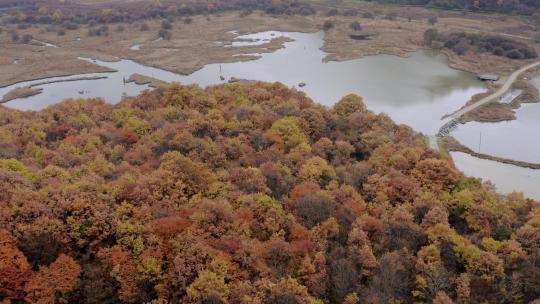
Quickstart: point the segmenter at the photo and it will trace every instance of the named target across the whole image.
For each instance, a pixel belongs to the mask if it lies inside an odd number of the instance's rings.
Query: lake
[[[370,56],[342,62],[323,62],[328,53],[322,51],[324,33],[298,33],[270,31],[266,32],[239,36],[232,42],[232,46],[237,47],[244,45],[258,44],[275,37],[285,36],[295,40],[285,43],[283,48],[273,52],[260,54],[258,59],[249,61],[207,65],[190,75],[181,75],[160,69],[145,66],[129,60],[123,60],[112,62],[84,59],[116,70],[117,72],[98,75],[107,75],[109,79],[62,82],[37,87],[43,88],[43,93],[29,98],[16,100],[6,103],[6,106],[23,110],[40,110],[65,98],[92,97],[100,97],[111,103],[119,102],[123,95],[135,95],[148,87],[123,82],[134,72],[169,82],[174,81],[205,86],[223,83],[232,77],[273,82],[278,81],[303,91],[317,102],[330,106],[347,94],[355,93],[363,97],[369,109],[376,112],[385,112],[397,122],[407,124],[417,130],[427,134],[435,134],[441,125],[440,118],[445,114],[452,112],[460,107],[473,95],[485,90],[484,84],[476,79],[474,75],[448,68],[446,56],[434,52],[422,51],[414,53],[408,58],[386,55]],[[32,84],[40,81],[31,81],[0,89],[0,96],[17,87]],[[304,88],[297,87],[300,82],[307,83]],[[226,79],[221,81],[220,75]]]

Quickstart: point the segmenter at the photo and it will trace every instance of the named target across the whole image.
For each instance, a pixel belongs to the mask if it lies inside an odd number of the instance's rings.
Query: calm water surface
[[[451,133],[456,139],[466,146],[477,152],[492,155],[505,158],[535,163],[540,163],[540,103],[534,103],[532,104],[523,104],[520,108],[516,110],[516,120],[496,123],[485,123],[471,122],[460,126]]]
[[[540,200],[540,170],[534,170],[488,160],[480,159],[465,153],[459,152],[451,152],[451,155],[457,168],[462,171],[467,175],[481,178],[484,180],[489,180],[496,185],[497,190],[501,193],[506,194],[515,191],[522,192],[528,197],[533,199]]]

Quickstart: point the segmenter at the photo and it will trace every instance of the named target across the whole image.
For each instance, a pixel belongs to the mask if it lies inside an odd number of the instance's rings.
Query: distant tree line
[[[540,9],[540,1],[536,0],[501,0],[497,1],[491,0],[375,0],[376,2],[388,4],[420,5],[448,9],[465,9],[473,11],[478,10],[485,10],[502,12],[506,13],[510,12],[529,15],[532,15]]]
[[[456,32],[445,34],[437,32],[435,29],[428,29],[424,35],[424,41],[426,45],[435,48],[445,48],[450,49],[460,55],[470,50],[482,53],[490,53],[494,55],[515,59],[529,59],[538,57],[536,50],[526,44],[512,39],[494,35],[488,35],[474,34],[462,32]]]
[[[37,1],[25,1],[23,5],[17,5],[15,1],[11,1],[9,5],[5,4],[0,6],[12,7],[9,13],[11,23],[26,23],[59,24],[67,22],[78,24],[127,22],[150,18],[161,18],[207,14],[238,10],[248,12],[256,10],[261,10],[268,14],[281,15],[311,15],[317,12],[309,3],[298,0],[282,1],[260,0],[221,0],[211,3],[202,0],[186,1],[164,1],[152,4],[130,3],[96,5],[92,7],[63,2],[59,0],[50,0],[45,3]]]

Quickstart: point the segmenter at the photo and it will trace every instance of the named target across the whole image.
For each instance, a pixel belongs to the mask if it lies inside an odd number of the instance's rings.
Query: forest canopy
[[[527,303],[540,297],[540,205],[516,192],[506,196],[497,194],[492,186],[464,176],[439,154],[425,147],[422,136],[403,125],[396,125],[387,115],[369,112],[360,97],[350,94],[329,108],[316,104],[302,93],[276,83],[249,82],[204,88],[174,84],[130,98],[114,106],[99,100],[68,100],[38,112],[21,112],[0,106],[0,301],[20,303],[353,303]]]
[[[477,53],[490,53],[494,55],[514,59],[530,59],[539,57],[536,50],[532,47],[522,42],[496,35],[490,35],[474,34],[463,32],[439,33],[436,29],[432,28],[424,31],[424,41],[427,46],[437,49],[446,48],[451,50],[460,55],[462,55],[468,51],[471,50]]]

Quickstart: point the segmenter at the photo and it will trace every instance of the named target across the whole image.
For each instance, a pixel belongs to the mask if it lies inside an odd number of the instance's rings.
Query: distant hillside
[[[478,180],[465,177],[437,153],[426,148],[422,137],[406,126],[394,124],[385,114],[376,115],[367,110],[359,96],[345,96],[331,110],[314,103],[302,93],[274,83],[234,83],[204,89],[176,84],[145,93],[114,106],[99,100],[68,100],[39,112],[18,112],[0,106],[0,303],[15,303],[212,303],[311,304],[334,303],[528,303],[540,297],[540,205],[515,193],[503,197]]]

